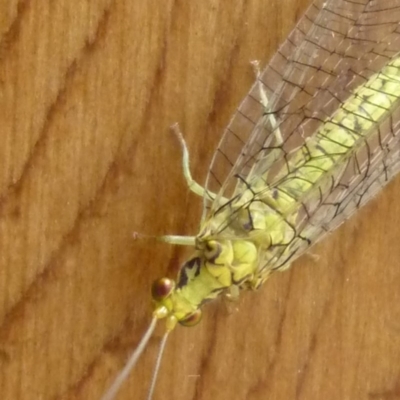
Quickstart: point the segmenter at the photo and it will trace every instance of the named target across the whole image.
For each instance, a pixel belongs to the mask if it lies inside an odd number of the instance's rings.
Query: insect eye
[[[204,252],[204,254],[207,260],[212,261],[216,259],[220,255],[221,251],[221,244],[215,241],[207,241],[206,244]]]
[[[187,317],[182,320],[179,321],[180,324],[186,327],[190,327],[194,326],[198,324],[202,318],[202,313],[200,309],[198,309],[193,313],[191,314]]]
[[[151,291],[152,293],[152,298],[157,301],[161,301],[167,298],[172,293],[175,288],[175,283],[173,280],[164,277],[157,280],[153,283]]]

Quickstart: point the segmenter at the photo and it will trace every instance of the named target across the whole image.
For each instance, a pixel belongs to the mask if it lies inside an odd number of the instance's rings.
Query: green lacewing
[[[398,172],[400,165],[398,122],[400,83],[400,37],[399,33],[400,5],[398,1],[361,0],[357,1],[329,0],[313,3],[272,59],[265,70],[257,74],[257,80],[233,116],[214,155],[204,187],[192,181],[186,145],[178,130],[183,150],[183,170],[190,189],[203,198],[204,210],[198,234],[194,237],[165,236],[161,239],[172,244],[194,246],[194,253],[183,265],[176,280],[163,278],[153,283],[152,294],[154,307],[152,323],[135,352],[103,399],[112,399],[143,351],[159,319],[166,319],[166,333],[162,340],[148,399],[152,398],[165,343],[169,333],[178,324],[191,326],[200,321],[203,304],[222,296],[237,297],[241,291],[258,289],[274,272],[286,270],[294,260],[342,223],[378,193]]]

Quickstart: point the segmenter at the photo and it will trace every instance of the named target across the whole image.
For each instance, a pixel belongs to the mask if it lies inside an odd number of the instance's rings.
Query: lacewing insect
[[[355,1],[337,0],[317,1],[313,3],[262,73],[258,73],[256,82],[233,116],[214,155],[204,188],[192,180],[185,142],[175,126],[183,148],[183,171],[190,189],[204,200],[204,211],[197,237],[164,236],[163,241],[173,244],[194,246],[194,253],[183,265],[176,279],[163,278],[156,281],[152,287],[153,319],[140,344],[102,400],[114,399],[121,384],[125,381],[151,336],[158,320],[165,319],[166,333],[162,340],[148,399],[152,399],[157,375],[168,335],[178,324],[191,326],[199,322],[204,304],[221,296],[237,297],[241,291],[258,289],[275,271],[283,271],[290,267],[293,261],[343,222],[372,198],[396,175],[400,167],[399,139],[400,69],[400,1],[359,0]]]

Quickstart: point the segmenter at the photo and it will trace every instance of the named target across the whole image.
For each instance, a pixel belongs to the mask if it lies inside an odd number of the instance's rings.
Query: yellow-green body
[[[265,281],[273,270],[288,268],[290,261],[283,265],[277,265],[276,247],[280,248],[280,257],[287,252],[287,259],[290,260],[291,243],[297,234],[296,227],[304,210],[303,202],[314,197],[316,203],[320,195],[331,182],[326,176],[340,175],[349,159],[365,142],[373,130],[397,107],[400,90],[400,58],[395,58],[364,84],[358,87],[347,100],[329,118],[325,119],[316,132],[305,141],[303,145],[292,151],[286,163],[282,163],[281,167],[274,171],[274,176],[266,186],[266,176],[256,176],[246,183],[245,189],[237,192],[229,201],[223,200],[204,223],[196,240],[196,251],[192,258],[183,265],[175,288],[166,299],[156,302],[156,307],[165,306],[169,313],[180,322],[195,312],[204,303],[224,293],[234,292],[235,288],[239,289],[256,288]]]

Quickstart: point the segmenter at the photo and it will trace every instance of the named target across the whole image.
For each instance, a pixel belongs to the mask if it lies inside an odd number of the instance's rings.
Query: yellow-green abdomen
[[[276,204],[279,210],[283,212],[297,203],[324,177],[342,165],[358,148],[364,144],[369,135],[380,122],[388,116],[397,105],[400,92],[400,56],[388,64],[378,73],[374,75],[363,85],[358,87],[346,102],[342,104],[334,114],[324,122],[313,136],[293,154],[285,169],[279,174],[273,189],[277,191],[279,199]]]

